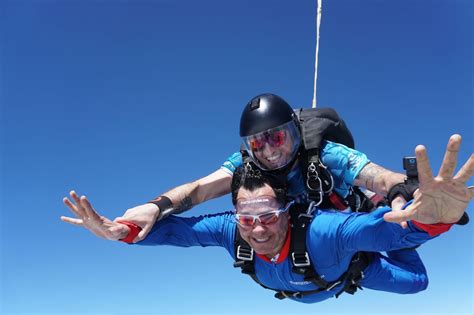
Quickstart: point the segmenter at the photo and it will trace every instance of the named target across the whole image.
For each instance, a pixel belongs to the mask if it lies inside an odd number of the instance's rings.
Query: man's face
[[[287,130],[280,130],[271,132],[266,135],[266,139],[261,139],[261,147],[257,150],[253,151],[256,159],[261,163],[268,169],[279,169],[282,165],[286,165],[292,157],[293,149],[293,143],[292,139],[289,135]]]
[[[257,166],[265,170],[276,170],[286,166],[293,161],[297,154],[301,143],[301,137],[299,128],[293,120],[274,128],[252,135],[241,137],[247,151]]]
[[[279,253],[285,241],[288,227],[288,212],[281,212],[275,222],[267,223],[266,219],[273,214],[262,216],[262,220],[267,224],[263,224],[259,220],[255,220],[254,224],[250,226],[245,226],[237,225],[242,238],[259,254],[272,258]],[[237,213],[243,215],[259,215],[280,209],[282,205],[278,204],[275,199],[275,193],[269,185],[265,184],[264,187],[251,191],[241,188],[238,193],[237,198]]]

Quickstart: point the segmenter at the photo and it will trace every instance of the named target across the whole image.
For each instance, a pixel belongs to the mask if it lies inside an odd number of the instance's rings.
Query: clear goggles
[[[267,197],[264,196],[257,199],[247,200],[238,200],[236,209],[235,220],[241,227],[245,228],[249,228],[254,226],[257,221],[262,225],[270,225],[275,223],[278,221],[280,214],[287,212],[290,207],[294,202],[294,201],[289,202],[286,206],[282,207],[281,208],[275,198],[271,196]],[[250,210],[255,211],[261,212],[257,215],[244,213]]]
[[[279,126],[250,136],[241,137],[247,152],[257,166],[264,170],[276,170],[285,167],[292,161],[298,152],[301,140],[300,132],[294,121],[290,121]],[[264,156],[267,154],[279,150],[279,152],[273,156]],[[267,146],[271,148],[270,152],[266,152],[265,149]]]

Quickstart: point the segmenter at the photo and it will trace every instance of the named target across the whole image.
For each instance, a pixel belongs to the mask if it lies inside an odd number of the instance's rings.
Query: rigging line
[[[314,85],[314,90],[312,104],[312,108],[316,108],[316,96],[317,84],[318,64],[319,46],[320,32],[320,28],[322,13],[322,0],[317,0],[317,9],[316,30],[316,41],[315,60],[315,64]]]

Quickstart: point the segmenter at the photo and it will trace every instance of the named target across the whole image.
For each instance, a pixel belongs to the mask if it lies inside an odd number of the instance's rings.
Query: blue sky
[[[236,1],[180,1],[4,0],[0,2],[1,209],[0,216],[0,314],[300,314],[411,314],[473,314],[473,225],[452,228],[450,232],[418,249],[430,273],[430,287],[420,294],[405,296],[367,290],[310,306],[277,299],[232,267],[232,259],[220,248],[137,247],[101,240],[84,230],[61,222],[58,217],[69,213],[60,200],[72,189],[88,196],[98,210],[111,219],[173,187],[213,172],[239,146],[238,127],[241,110],[250,98],[265,91],[279,94],[295,107],[310,107],[313,91],[316,1],[282,1],[272,0]],[[474,148],[472,80],[472,3],[468,0],[427,0],[375,1],[331,0],[323,3],[318,91],[318,107],[335,107],[353,131],[357,148],[367,154],[372,161],[401,172],[401,157],[412,154],[417,143],[426,145],[436,172],[450,134],[459,133],[464,137],[459,159],[465,161]],[[229,195],[194,208],[190,216],[231,209]]]

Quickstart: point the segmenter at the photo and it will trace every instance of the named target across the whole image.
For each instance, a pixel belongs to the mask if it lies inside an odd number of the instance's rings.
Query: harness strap
[[[320,288],[317,290],[311,290],[312,294],[327,290],[331,285],[320,276],[314,269],[311,263],[308,252],[306,250],[306,235],[307,227],[311,222],[312,216],[307,215],[306,207],[298,205],[293,208],[291,213],[292,231],[292,240],[290,250],[293,265],[292,272],[303,275],[305,281],[310,281]],[[301,294],[301,296],[309,295],[307,293]],[[287,292],[283,295],[283,299]]]
[[[373,255],[372,253],[364,252],[358,252],[353,257],[347,271],[337,280],[329,283],[322,279],[320,277],[314,270],[314,268],[307,268],[305,275],[305,281],[311,281],[320,287],[318,289],[307,291],[299,291],[295,292],[291,291],[280,291],[275,294],[276,298],[280,299],[289,298],[287,297],[299,298],[313,294],[316,294],[325,291],[329,291],[338,286],[344,283],[344,285],[339,292],[335,294],[336,299],[344,292],[354,295],[358,289],[363,290],[363,289],[359,284],[361,280],[365,278],[364,271],[372,261]],[[312,273],[315,277],[314,278],[310,277]],[[317,284],[321,282],[321,285]]]
[[[241,236],[237,228],[236,227],[236,231],[234,241],[234,249],[235,257],[234,268],[241,268],[241,272],[248,275],[257,283],[266,289],[275,290],[268,287],[261,283],[256,275],[254,265],[254,250],[250,246]]]
[[[349,266],[349,269],[342,275],[340,279],[344,282],[345,280],[345,285],[335,296],[337,299],[344,292],[348,293],[352,295],[357,291],[357,289],[363,290],[359,283],[365,276],[364,271],[369,265],[373,259],[373,253],[367,252],[357,252],[353,257]]]
[[[301,291],[297,292],[289,291],[280,291],[276,293],[275,294],[274,296],[279,299],[281,300],[287,298],[293,297],[294,298],[302,298],[302,297],[310,295],[319,293],[323,291],[325,291],[325,289],[320,288],[318,289],[307,291]]]

